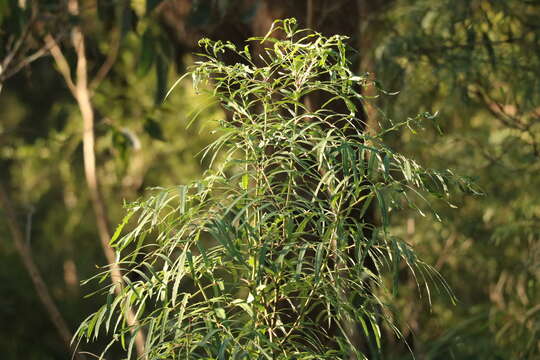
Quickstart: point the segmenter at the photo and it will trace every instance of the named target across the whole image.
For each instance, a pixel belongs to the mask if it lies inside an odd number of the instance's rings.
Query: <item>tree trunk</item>
[[[71,40],[75,50],[77,61],[75,82],[72,78],[69,65],[59,46],[51,35],[46,36],[47,45],[69,89],[76,100],[83,120],[83,156],[85,177],[98,230],[101,245],[109,266],[112,281],[115,286],[115,291],[118,295],[122,289],[123,283],[122,273],[116,262],[115,254],[109,243],[111,236],[109,217],[99,184],[96,168],[95,143],[95,116],[91,100],[91,86],[88,76],[88,68],[84,35],[79,25],[74,25],[71,34]],[[140,358],[146,358],[145,351],[145,335],[141,328],[135,334],[135,329],[131,330],[135,335],[135,347]],[[139,325],[131,308],[126,310],[126,319],[129,326],[136,329]],[[79,16],[79,5],[77,0],[68,0],[68,12],[73,16]],[[108,60],[103,66],[110,68]],[[102,71],[99,71],[100,76],[104,76]]]

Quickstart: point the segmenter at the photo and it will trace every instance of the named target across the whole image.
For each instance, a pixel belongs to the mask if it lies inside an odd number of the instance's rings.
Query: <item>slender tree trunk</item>
[[[110,267],[112,280],[116,285],[115,290],[118,294],[123,286],[122,274],[116,262],[115,254],[109,243],[111,236],[109,220],[107,211],[100,188],[96,170],[94,120],[94,112],[91,103],[89,88],[86,79],[87,69],[85,56],[80,56],[77,67],[76,99],[78,103],[83,120],[83,153],[85,176],[98,229],[101,244],[108,263]],[[135,346],[139,355],[142,356],[145,351],[145,337],[141,329],[136,334]],[[78,54],[84,54],[84,43],[81,32],[75,32],[73,41]],[[127,321],[130,326],[138,326],[137,321],[130,307],[126,312]]]
[[[85,177],[97,226],[102,249],[109,265],[112,280],[117,294],[122,290],[123,284],[122,273],[116,261],[115,254],[109,243],[111,236],[109,217],[99,184],[96,169],[95,142],[95,116],[91,100],[90,82],[88,78],[88,67],[85,46],[85,40],[80,25],[75,25],[72,30],[71,40],[75,49],[77,61],[75,82],[72,78],[70,66],[57,43],[51,35],[46,35],[46,41],[59,70],[72,94],[76,100],[83,120],[83,156]],[[145,334],[140,328],[136,333],[135,346],[139,357],[146,358],[145,351]],[[79,5],[77,0],[68,0],[68,12],[74,16],[79,16]],[[128,308],[126,314],[126,319],[129,326],[136,328],[139,324],[132,310]],[[105,72],[99,71],[100,76],[104,77],[111,65],[107,62]]]
[[[71,354],[74,350],[71,345],[72,334],[67,325],[63,317],[58,309],[40,272],[34,260],[30,249],[24,240],[24,235],[17,222],[15,212],[5,189],[2,183],[0,183],[0,206],[3,211],[17,251],[32,281],[39,299],[44,307],[51,321],[54,325],[60,337]],[[76,353],[75,357],[80,360],[87,359],[81,354]]]

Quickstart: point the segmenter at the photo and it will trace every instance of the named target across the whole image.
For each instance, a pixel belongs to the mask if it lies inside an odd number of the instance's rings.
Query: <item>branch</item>
[[[520,130],[525,131],[527,130],[525,125],[521,122],[520,122],[518,118],[507,113],[502,105],[492,99],[485,93],[478,89],[475,89],[473,92],[477,97],[485,106],[486,109],[498,120],[504,125],[508,126],[508,127]]]
[[[15,213],[12,204],[2,183],[0,181],[0,207],[4,211],[4,216],[7,222],[17,251],[34,285],[36,292],[50,319],[67,348],[70,353],[73,351],[71,344],[72,334],[67,325],[63,317],[58,309],[40,272],[34,261],[30,248],[25,244],[23,233],[17,222]],[[83,355],[76,353],[75,355],[77,359],[82,360],[86,359]]]
[[[17,63],[14,67],[10,68],[9,71],[2,72],[2,69],[0,65],[0,83],[11,77],[17,73],[23,68],[27,66],[36,60],[46,55],[50,50],[47,45],[45,45],[34,53],[19,61]],[[8,70],[5,67],[4,70]]]
[[[7,55],[2,62],[1,67],[1,68],[6,69],[7,69],[10,63],[15,57],[28,36],[29,36],[31,27],[35,23],[36,19],[34,18],[29,21],[24,30],[22,34],[16,42],[12,49]]]
[[[60,73],[63,77],[66,84],[74,97],[77,97],[76,92],[76,88],[74,83],[72,79],[70,67],[59,46],[53,36],[48,33],[45,37],[45,42],[47,46],[57,65],[58,69]]]
[[[106,76],[111,69],[115,62],[117,57],[120,44],[120,31],[117,27],[113,32],[112,39],[112,44],[110,48],[106,59],[99,69],[96,75],[90,84],[90,89],[92,90],[98,87],[99,85]]]

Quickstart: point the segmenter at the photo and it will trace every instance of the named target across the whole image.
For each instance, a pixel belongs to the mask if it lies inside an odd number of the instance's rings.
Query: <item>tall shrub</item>
[[[382,138],[389,132],[408,128],[413,131],[424,118],[433,118],[428,113],[401,122],[383,121],[380,132],[367,134],[358,114],[367,101],[358,90],[375,84],[368,76],[354,75],[349,68],[344,36],[327,37],[309,31],[296,29],[294,19],[275,22],[272,31],[282,31],[282,38],[264,37],[249,40],[264,43],[264,49],[255,60],[249,48],[239,49],[227,42],[202,40],[203,57],[189,72],[197,89],[210,92],[232,115],[220,121],[220,138],[207,148],[204,155],[219,159],[202,180],[168,189],[154,189],[150,196],[128,206],[128,212],[111,241],[117,253],[118,265],[124,269],[125,286],[116,294],[114,285],[104,286],[103,292],[108,294],[106,304],[84,321],[76,334],[81,338],[91,339],[104,332],[126,349],[128,359],[132,356],[133,338],[126,320],[126,309],[133,308],[140,327],[146,331],[146,352],[151,359],[309,359],[364,358],[359,338],[376,348],[381,346],[381,323],[393,327],[391,310],[385,305],[385,298],[398,292],[397,272],[404,263],[421,286],[446,285],[432,269],[418,258],[410,245],[390,233],[391,214],[404,205],[422,209],[429,193],[447,200],[449,184],[469,185],[449,171],[428,170],[386,146]],[[305,99],[314,94],[329,100],[311,110]],[[227,52],[233,53],[243,61],[230,66],[219,59]],[[380,220],[375,223],[365,214],[377,208]],[[344,113],[334,112],[336,102],[347,105]],[[97,277],[104,279],[111,275],[108,269]]]

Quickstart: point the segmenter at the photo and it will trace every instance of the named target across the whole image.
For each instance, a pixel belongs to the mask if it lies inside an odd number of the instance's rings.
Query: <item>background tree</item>
[[[459,204],[461,211],[457,213],[442,212],[452,226],[444,228],[405,217],[403,231],[413,243],[421,245],[453,287],[460,301],[454,310],[435,307],[434,318],[402,302],[402,309],[412,330],[418,335],[415,340],[418,354],[432,358],[495,358],[533,358],[539,354],[538,280],[540,275],[537,219],[539,214],[534,201],[538,189],[539,83],[539,7],[537,3],[524,1],[476,1],[464,2],[444,1],[435,3],[428,1],[396,1],[391,10],[382,14],[380,21],[392,28],[392,37],[380,33],[378,45],[373,50],[379,79],[388,86],[403,90],[395,104],[381,105],[394,117],[403,116],[413,108],[439,112],[445,137],[434,135],[415,139],[406,135],[396,141],[396,147],[417,154],[427,163],[468,170],[487,194],[481,199],[464,198]],[[433,150],[419,152],[418,147],[427,146]],[[413,88],[415,96],[407,95]]]

